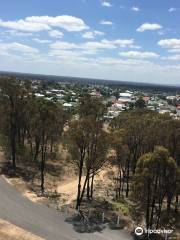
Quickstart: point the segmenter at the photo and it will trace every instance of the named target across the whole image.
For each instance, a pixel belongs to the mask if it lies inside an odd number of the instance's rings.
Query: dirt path
[[[77,179],[72,179],[63,183],[60,183],[57,188],[57,192],[61,194],[66,204],[70,204],[72,201],[76,199],[77,193],[77,187],[78,179],[76,178]],[[85,177],[82,177],[82,183],[84,183]]]
[[[74,200],[76,199],[77,193],[78,177],[71,179],[64,182],[59,182],[59,183],[56,190],[62,197],[64,201],[64,203],[69,204]],[[104,183],[108,181],[106,176],[105,175],[107,174],[107,170],[102,170],[99,174],[95,176],[95,186],[93,187],[96,187],[98,181],[99,182]],[[83,176],[82,179],[82,187],[83,185],[85,180],[85,176]]]
[[[0,164],[6,161],[5,160],[4,154],[1,150],[0,148]]]

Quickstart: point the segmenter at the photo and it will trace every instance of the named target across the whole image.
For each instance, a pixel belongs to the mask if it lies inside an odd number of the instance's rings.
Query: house
[[[176,106],[177,110],[179,110],[180,112],[180,104],[178,106],[177,104],[177,108]]]
[[[95,90],[94,90],[89,94],[93,97],[98,98],[102,97],[101,93]]]
[[[146,105],[149,103],[150,99],[150,97],[146,96],[144,96],[143,99],[145,101]]]
[[[39,93],[35,93],[35,96],[38,97],[44,97],[44,95]]]
[[[111,106],[111,110],[116,111],[120,111],[118,110],[122,111],[126,109],[126,105],[123,103],[119,103],[118,101]]]
[[[160,114],[171,113],[171,111],[167,109],[166,110],[164,109],[160,109],[159,112]]]
[[[63,107],[68,108],[72,108],[74,106],[70,103],[65,102],[63,105]]]
[[[133,98],[132,92],[127,91],[123,93],[120,93],[119,97],[120,96],[118,100],[119,103],[123,103],[126,104],[132,102]]]

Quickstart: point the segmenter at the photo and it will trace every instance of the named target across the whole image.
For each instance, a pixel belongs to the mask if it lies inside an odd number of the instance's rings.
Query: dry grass
[[[43,240],[43,238],[41,238],[35,235],[20,228],[12,224],[1,219],[0,220],[0,240]]]
[[[8,178],[4,176],[5,180],[11,185],[16,188],[19,192],[21,192],[23,196],[27,197],[29,199],[33,202],[38,203],[42,203],[46,201],[46,199],[42,197],[37,197],[37,194],[36,194],[30,190],[30,186],[24,181],[23,180],[23,179],[15,177],[13,178]]]

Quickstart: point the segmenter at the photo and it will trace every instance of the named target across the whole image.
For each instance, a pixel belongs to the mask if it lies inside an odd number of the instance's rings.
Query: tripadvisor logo
[[[136,235],[139,236],[143,235],[143,233],[150,234],[165,234],[167,235],[172,233],[173,231],[174,230],[168,229],[154,229],[156,230],[148,229],[144,229],[144,231],[142,227],[136,227],[135,232]]]
[[[143,228],[139,227],[136,227],[135,232],[135,233],[137,236],[141,236],[143,233]]]

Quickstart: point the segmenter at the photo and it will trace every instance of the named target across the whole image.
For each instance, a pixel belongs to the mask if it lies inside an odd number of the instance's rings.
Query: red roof
[[[144,95],[143,100],[146,102],[150,100],[150,97],[146,96],[145,97]]]

